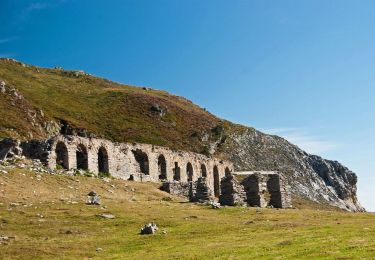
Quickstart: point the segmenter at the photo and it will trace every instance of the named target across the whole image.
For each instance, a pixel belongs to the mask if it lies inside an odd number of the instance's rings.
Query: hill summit
[[[364,211],[357,199],[356,191],[357,175],[336,161],[331,161],[309,154],[282,138],[262,133],[253,128],[235,124],[217,117],[186,99],[160,90],[124,85],[90,75],[82,71],[71,71],[60,68],[49,69],[32,66],[10,59],[0,59],[0,138],[10,137],[24,140],[49,138],[58,134],[73,134],[85,137],[102,137],[116,142],[145,143],[169,147],[173,149],[190,151],[233,161],[236,170],[266,170],[283,172],[291,185],[293,195],[352,211]]]

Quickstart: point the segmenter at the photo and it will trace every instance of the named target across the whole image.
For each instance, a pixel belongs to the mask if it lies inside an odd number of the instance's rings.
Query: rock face
[[[363,211],[364,209],[357,200],[356,189],[357,177],[352,171],[335,161],[326,160],[318,156],[308,154],[296,146],[277,136],[266,135],[254,129],[242,127],[243,129],[232,134],[226,139],[226,143],[223,150],[234,164],[236,170],[244,170],[248,169],[253,170],[279,171],[285,174],[286,179],[291,187],[292,194],[318,202],[328,204],[352,211]]]

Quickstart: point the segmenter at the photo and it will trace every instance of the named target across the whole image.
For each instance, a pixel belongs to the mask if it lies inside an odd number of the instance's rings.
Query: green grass
[[[214,210],[207,206],[191,204],[172,196],[158,190],[158,185],[116,180],[112,180],[108,183],[100,179],[78,176],[73,177],[45,175],[38,181],[35,174],[15,169],[8,174],[0,176],[0,215],[1,235],[16,236],[16,239],[0,246],[0,259],[82,259],[86,258],[103,259],[264,259],[354,259],[373,258],[375,254],[375,215],[368,213],[352,213],[304,208],[303,202],[296,203],[300,209],[289,209],[285,210],[230,207]],[[146,223],[155,221],[161,230],[155,235],[143,236],[139,235],[140,228]],[[86,194],[91,190],[95,190],[102,198],[102,206],[85,205]],[[112,220],[100,218],[96,215],[104,212],[113,214],[117,217]],[[9,206],[15,202],[19,202],[19,206]],[[164,229],[167,233],[161,234]]]

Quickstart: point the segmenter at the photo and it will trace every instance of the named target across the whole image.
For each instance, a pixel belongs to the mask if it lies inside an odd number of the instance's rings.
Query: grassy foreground
[[[146,184],[116,180],[107,181],[86,177],[74,177],[45,174],[41,175],[15,168],[4,174],[0,174],[0,235],[16,237],[0,245],[0,259],[170,259],[252,259],[256,258],[273,259],[354,259],[375,259],[375,215],[370,213],[351,213],[336,211],[309,209],[290,209],[286,210],[226,207],[218,210],[211,209],[207,206],[191,204],[158,190],[156,184]],[[150,221],[156,222],[161,230],[155,235],[143,236],[139,235],[139,228]],[[85,204],[86,195],[90,190],[94,190],[102,196],[102,206],[90,206]],[[109,213],[115,215],[116,219],[105,219],[97,216],[102,213]]]

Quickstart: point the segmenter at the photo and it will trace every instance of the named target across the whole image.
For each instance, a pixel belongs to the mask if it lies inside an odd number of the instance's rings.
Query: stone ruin
[[[245,190],[244,192],[244,187],[239,183],[233,174],[223,177],[221,181],[221,192],[220,196],[219,201],[222,205],[226,205],[231,206],[241,205],[245,204],[246,200],[247,200]]]
[[[24,142],[8,139],[0,140],[0,161],[9,157],[22,155],[31,159],[38,159],[51,169],[64,169],[68,171],[86,171],[93,175],[105,174],[120,179],[144,182],[161,182],[163,190],[171,194],[188,198],[192,202],[218,201],[223,205],[233,206],[238,205],[248,205],[248,206],[285,208],[291,206],[291,202],[289,188],[284,177],[276,172],[244,172],[236,173],[231,162],[208,157],[201,154],[182,151],[174,151],[168,148],[146,144],[115,143],[104,139],[83,137],[72,135],[61,135],[45,140],[35,140]],[[235,176],[246,176],[240,183]]]
[[[221,188],[222,194],[220,198],[222,204],[226,205],[239,204],[246,204],[253,207],[264,207],[287,208],[292,206],[291,201],[290,187],[288,185],[285,177],[281,174],[277,172],[239,172],[234,174],[238,176],[246,176],[240,183],[233,177],[233,179],[223,180]]]

